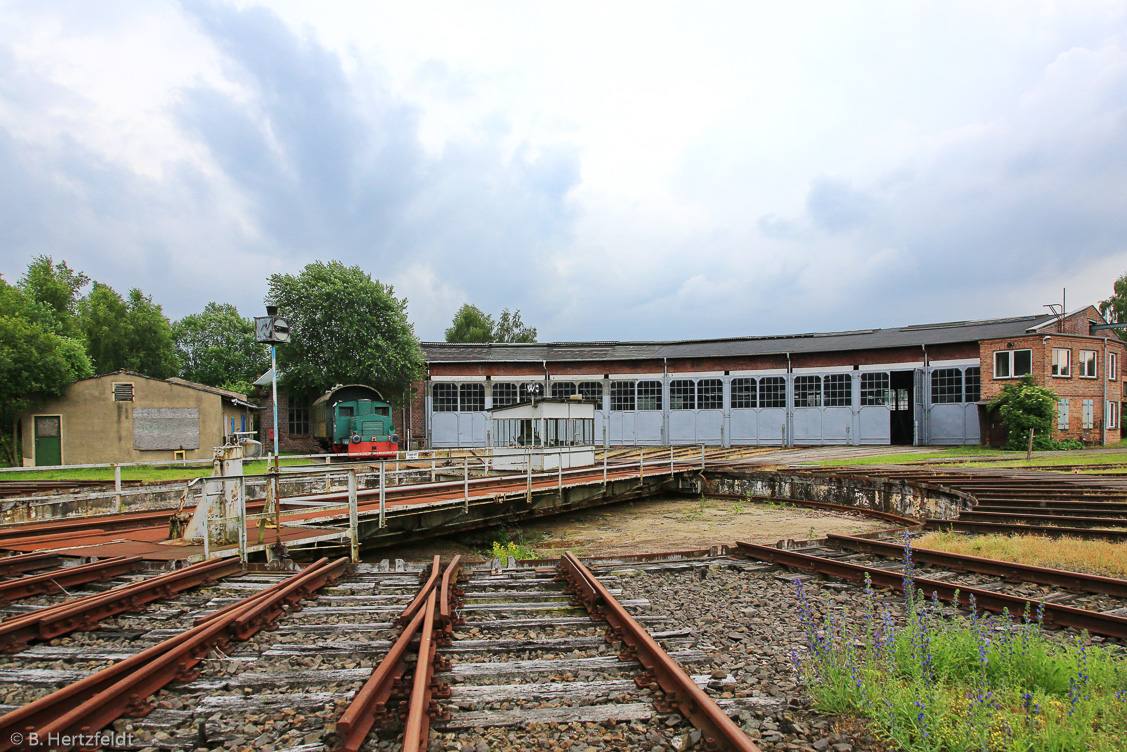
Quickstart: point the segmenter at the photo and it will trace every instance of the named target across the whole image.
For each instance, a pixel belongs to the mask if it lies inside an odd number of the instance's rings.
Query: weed
[[[510,557],[518,559],[530,559],[537,558],[537,554],[534,548],[535,543],[539,540],[539,535],[532,539],[527,538],[523,530],[518,528],[513,535],[507,527],[503,526],[494,531],[490,549],[481,553],[492,558],[499,558],[506,559]]]
[[[897,749],[934,752],[973,750],[1008,752],[1020,750],[1089,751],[1122,750],[1127,728],[1127,660],[1100,646],[1087,646],[1087,635],[1063,644],[1042,634],[1041,613],[989,615],[979,611],[972,596],[969,615],[940,603],[935,595],[930,599],[915,586],[910,540],[906,542],[904,563],[905,617],[897,625],[886,607],[878,609],[867,581],[857,621],[831,615],[818,625],[800,579],[795,582],[799,618],[808,648],[807,657],[791,656],[819,706],[824,711],[867,718]]]

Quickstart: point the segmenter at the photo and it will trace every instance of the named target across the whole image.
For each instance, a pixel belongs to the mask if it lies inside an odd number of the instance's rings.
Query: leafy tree
[[[485,343],[494,341],[494,324],[492,317],[485,314],[475,306],[466,303],[455,314],[451,327],[445,330],[445,341],[455,343]]]
[[[80,291],[91,281],[85,274],[71,270],[64,260],[55,264],[50,256],[40,255],[31,262],[19,285],[31,304],[36,308],[33,318],[37,318],[55,334],[71,337],[81,337],[81,331],[78,320],[78,300]]]
[[[1057,449],[1058,445],[1051,435],[1056,412],[1056,395],[1048,388],[1036,386],[1031,375],[1025,375],[1020,382],[1007,385],[999,395],[990,404],[991,410],[997,411],[1007,430],[1007,440],[1003,448],[1013,450],[1023,450],[1027,447],[1029,430],[1034,429],[1034,449]]]
[[[496,321],[476,307],[467,303],[462,306],[455,315],[451,327],[445,331],[445,340],[449,342],[486,343],[493,342],[508,343],[519,342],[524,343],[535,342],[537,334],[536,329],[525,325],[521,319],[520,311],[511,312],[506,307]]]
[[[407,301],[395,297],[393,287],[373,279],[358,266],[347,267],[338,261],[309,263],[299,275],[275,274],[269,278],[266,303],[277,306],[290,323],[291,341],[276,348],[281,385],[292,393],[322,392],[337,384],[362,383],[377,388],[387,399],[397,402],[423,371],[422,352],[406,313]]]
[[[536,343],[537,331],[534,327],[527,326],[522,322],[519,309],[512,313],[506,308],[502,312],[494,328],[494,341],[508,343]]]
[[[178,371],[170,320],[163,315],[162,306],[153,303],[151,296],[145,295],[137,288],[132,288],[127,303],[127,368],[155,378],[165,378],[175,375]]]
[[[201,313],[189,315],[173,324],[172,330],[180,377],[195,382],[226,388],[245,393],[254,379],[269,367],[268,349],[256,342],[253,320],[242,317],[233,304],[209,302]]]
[[[135,288],[130,291],[128,301],[107,285],[95,281],[91,292],[78,302],[79,316],[89,356],[97,373],[108,373],[123,369],[132,370],[154,378],[166,378],[175,374],[177,369],[170,322],[163,314],[160,306],[153,303],[151,298]]]
[[[18,452],[18,421],[21,414],[50,398],[61,395],[72,381],[92,375],[93,369],[82,342],[55,334],[50,328],[37,320],[38,306],[36,301],[0,278],[0,427],[0,455],[10,464],[16,464]]]
[[[1109,323],[1127,323],[1127,273],[1116,280],[1113,286],[1113,295],[1098,304],[1099,311]],[[1122,339],[1127,339],[1127,333],[1123,330],[1112,330]]]

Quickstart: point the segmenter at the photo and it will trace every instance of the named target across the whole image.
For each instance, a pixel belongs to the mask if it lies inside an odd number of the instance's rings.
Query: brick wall
[[[1036,384],[1050,389],[1061,399],[1069,399],[1068,428],[1061,430],[1054,419],[1054,439],[1077,439],[1089,444],[1099,444],[1105,417],[1104,400],[1121,403],[1124,395],[1123,374],[1125,347],[1121,340],[1108,338],[1107,353],[1116,355],[1117,369],[1115,380],[1109,380],[1104,352],[1104,338],[1063,334],[1050,331],[1036,335],[984,341],[980,343],[982,383],[982,400],[988,401],[998,396],[1006,385],[1018,382],[1016,378],[994,378],[995,352],[1030,349],[1032,357],[1032,375]],[[1070,353],[1070,375],[1066,377],[1052,376],[1052,353],[1054,349],[1068,349]],[[1084,378],[1080,376],[1079,354],[1081,350],[1096,351],[1096,378]],[[1093,420],[1090,428],[1083,428],[1083,402],[1086,398],[1093,401]],[[1119,425],[1106,431],[1108,444],[1119,441],[1122,435],[1121,419]],[[1084,329],[1088,326],[1085,310]]]
[[[310,435],[289,435],[289,407],[292,397],[284,392],[279,392],[278,417],[281,429],[278,435],[280,451],[302,454],[311,454],[324,451],[318,441]],[[273,452],[273,441],[271,431],[273,427],[273,404],[271,390],[267,389],[259,400],[261,406],[259,438],[263,443],[265,453]],[[306,398],[302,400],[307,407],[313,402],[312,398]]]

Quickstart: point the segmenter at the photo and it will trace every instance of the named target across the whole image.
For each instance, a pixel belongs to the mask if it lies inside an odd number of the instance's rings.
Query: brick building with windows
[[[1059,437],[1079,438],[1088,443],[1118,442],[1122,389],[1117,367],[1124,350],[1121,340],[1092,332],[1091,325],[1107,323],[1093,306],[1062,317],[1046,314],[1014,318],[918,325],[895,328],[760,337],[660,342],[576,342],[519,344],[423,343],[428,373],[401,414],[401,433],[416,446],[447,447],[489,445],[489,410],[542,396],[565,397],[576,395],[595,402],[596,441],[613,445],[754,445],[885,444],[950,445],[983,443],[989,418],[986,403],[1026,371],[1061,395]]]

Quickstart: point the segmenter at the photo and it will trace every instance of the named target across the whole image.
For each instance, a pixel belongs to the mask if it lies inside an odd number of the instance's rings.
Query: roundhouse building
[[[416,437],[422,427],[427,446],[485,446],[490,443],[488,410],[541,396],[562,397],[577,395],[595,402],[595,441],[616,445],[708,444],[713,445],[947,445],[978,444],[993,436],[984,404],[1007,384],[1027,373],[1057,393],[1066,415],[1058,419],[1058,434],[1094,443],[1118,441],[1122,381],[1117,374],[1124,347],[1111,331],[1091,329],[1106,322],[1093,306],[1060,317],[1050,314],[1012,318],[794,335],[657,342],[573,342],[518,344],[422,343],[427,363],[427,381],[417,386],[411,410]],[[1066,373],[1059,367],[1066,356],[1072,366]]]

